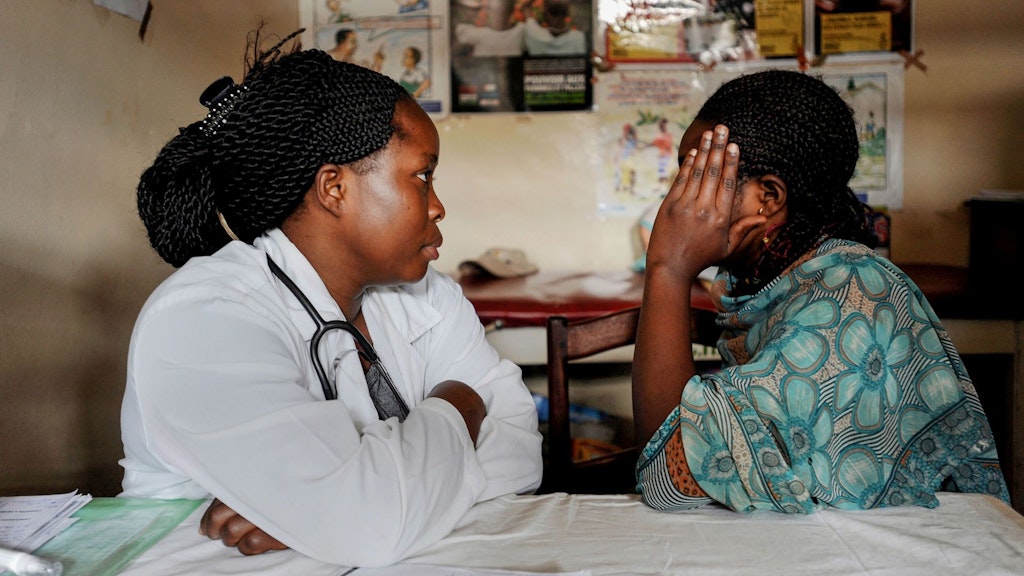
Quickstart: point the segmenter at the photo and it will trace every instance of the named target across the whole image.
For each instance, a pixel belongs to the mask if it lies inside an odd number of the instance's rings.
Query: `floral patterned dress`
[[[643,450],[637,469],[638,490],[649,507],[667,510],[687,509],[716,501],[738,511],[773,510],[790,513],[810,513],[823,506],[855,510],[900,505],[937,506],[936,491],[982,492],[1009,501],[1008,490],[998,463],[992,433],[972,383],[953,344],[919,288],[901,270],[863,245],[841,240],[828,240],[754,295],[739,297],[720,296],[722,336],[718,346],[725,362],[722,371],[692,378],[685,386],[680,403]],[[727,293],[733,279],[723,271],[716,280],[715,293]]]

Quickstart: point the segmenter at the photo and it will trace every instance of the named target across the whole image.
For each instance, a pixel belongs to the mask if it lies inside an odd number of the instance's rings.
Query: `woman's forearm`
[[[642,309],[638,326],[632,375],[632,395],[636,442],[643,444],[650,438],[678,403],[685,384],[696,372],[692,351],[690,301],[693,279],[688,281],[659,267],[647,269]]]
[[[477,392],[472,388],[464,383],[452,380],[447,380],[437,385],[427,396],[446,400],[460,412],[465,422],[471,438],[475,445],[482,422],[487,413],[486,406]]]

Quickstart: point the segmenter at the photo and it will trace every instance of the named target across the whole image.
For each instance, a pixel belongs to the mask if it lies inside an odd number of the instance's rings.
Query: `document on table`
[[[204,500],[164,500],[141,498],[95,498],[75,515],[80,520],[34,552],[38,557],[61,561],[65,574],[87,574],[91,576],[111,576],[118,573],[134,559],[169,533],[199,506]]]
[[[25,552],[31,552],[69,527],[78,519],[71,516],[84,506],[93,498],[89,495],[79,494],[77,490],[65,494],[30,496],[0,497],[0,547]]]

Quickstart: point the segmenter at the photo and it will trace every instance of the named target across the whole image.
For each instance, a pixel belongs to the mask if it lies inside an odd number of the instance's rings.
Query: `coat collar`
[[[372,335],[384,330],[386,338],[395,332],[408,342],[413,342],[442,320],[442,314],[433,306],[424,304],[430,301],[425,297],[430,276],[437,273],[429,269],[427,276],[416,283],[390,287],[373,287],[368,289],[363,302],[363,312]],[[305,256],[280,229],[276,228],[268,231],[254,241],[254,246],[269,255],[282,270],[288,275],[325,320],[345,319],[338,305],[331,296],[319,275]],[[291,292],[270,272],[268,263],[262,262],[267,274],[299,326],[309,326],[307,342],[315,329],[315,323]]]

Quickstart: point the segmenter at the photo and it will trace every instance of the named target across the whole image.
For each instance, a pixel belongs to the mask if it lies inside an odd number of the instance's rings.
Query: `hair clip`
[[[208,134],[213,134],[226,123],[226,117],[233,109],[239,96],[246,90],[247,86],[235,84],[231,76],[223,76],[209,85],[203,92],[199,99],[200,103],[209,109],[208,115],[202,122],[200,130]]]

